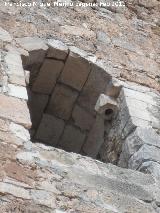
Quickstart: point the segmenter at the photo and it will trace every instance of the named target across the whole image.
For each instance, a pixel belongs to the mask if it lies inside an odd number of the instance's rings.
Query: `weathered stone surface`
[[[100,95],[95,106],[95,109],[98,113],[103,114],[105,111],[106,110],[110,109],[114,111],[117,109],[117,103],[115,99],[111,97],[107,96],[103,94],[100,94]]]
[[[109,44],[111,42],[111,38],[110,40],[109,36],[107,36],[107,34],[102,31],[98,31],[97,34],[97,40],[105,44]]]
[[[97,66],[92,64],[92,67],[91,72],[85,85],[81,93],[79,98],[78,99],[79,104],[87,109],[92,113],[94,113],[94,108],[100,94],[103,93],[106,89],[108,83],[110,79],[110,75],[109,75],[102,69]]]
[[[130,157],[140,149],[143,144],[147,144],[151,146],[159,147],[160,149],[160,136],[150,127],[151,128],[147,128],[137,127],[135,131],[130,135],[127,138],[123,143],[121,156],[120,157],[119,165],[122,166],[125,164],[127,164]]]
[[[31,199],[33,199],[36,204],[44,205],[51,208],[55,208],[56,207],[54,195],[53,193],[43,190],[31,190]]]
[[[130,134],[128,133],[131,133],[133,129],[135,129],[137,127],[146,127],[146,128],[150,126],[151,126],[150,122],[146,120],[141,119],[136,117],[129,117],[127,122],[124,124],[126,124],[124,128],[123,127],[122,138],[124,138]]]
[[[159,101],[159,96],[153,93],[148,94],[133,90],[125,88],[123,88],[120,94],[121,107],[123,104],[123,107],[127,107],[129,115],[132,117],[134,117],[140,120],[148,122],[150,125],[156,128],[158,128],[160,127],[159,114],[159,106],[158,99]]]
[[[88,38],[95,37],[95,33],[93,31],[85,29],[85,28],[74,26],[64,25],[66,26],[61,26],[60,28],[60,32],[64,34],[69,34],[79,36],[84,36]]]
[[[87,52],[75,46],[69,46],[69,51],[70,49],[71,54],[75,54],[82,57],[83,58],[84,58],[90,62],[95,63],[97,59],[97,57],[93,54],[91,52]]]
[[[118,97],[122,87],[122,83],[116,79],[112,78],[107,86],[105,94],[109,96],[117,98]]]
[[[49,48],[48,50],[47,57],[53,58],[61,60],[65,60],[68,54],[68,47],[62,42],[58,40],[50,39],[49,38],[48,43]]]
[[[68,120],[71,114],[73,106],[75,102],[78,95],[78,93],[70,88],[60,84],[57,84],[53,93],[50,100],[49,104],[47,108],[47,113],[54,115],[55,115],[61,118],[61,119]]]
[[[132,169],[138,169],[138,167],[140,167],[142,163],[146,162],[147,161],[154,161],[160,163],[160,149],[156,147],[148,145],[149,144],[144,144],[137,152],[133,154],[133,155],[129,160],[128,167]]]
[[[11,132],[13,133],[18,137],[25,141],[29,141],[30,139],[30,135],[28,131],[29,130],[27,130],[23,127],[20,125],[16,124],[12,122],[9,127]]]
[[[158,180],[160,176],[160,164],[156,162],[152,161],[148,161],[143,163],[142,164],[138,170],[142,172],[147,173],[154,175]]]
[[[78,155],[49,147],[41,146],[37,144],[32,144],[30,151],[20,150],[17,156],[17,165],[20,161],[24,166],[20,166],[21,171],[23,167],[23,173],[28,172],[27,179],[32,181],[29,185],[25,182],[27,181],[21,177],[24,183],[19,181],[2,179],[9,185],[14,184],[14,190],[7,190],[8,186],[5,189],[5,195],[10,194],[14,197],[22,199],[26,201],[26,192],[29,194],[32,204],[37,204],[51,208],[53,213],[55,209],[59,210],[63,209],[64,203],[66,201],[65,209],[67,212],[71,208],[76,211],[85,212],[89,212],[91,211],[96,213],[126,211],[144,213],[149,212],[147,213],[155,212],[151,204],[153,199],[159,199],[154,197],[155,187],[157,184],[155,180],[152,176],[135,171],[119,168],[110,164],[104,164],[98,161]],[[48,187],[44,182],[47,176],[47,182],[52,182],[52,187]],[[13,163],[11,166],[7,165],[5,170],[13,168]],[[32,165],[33,171],[29,172],[28,168]],[[13,176],[15,170],[13,169],[9,174]],[[4,194],[4,187],[0,188],[2,194]],[[36,177],[32,176],[36,171],[38,173]],[[74,197],[73,203],[69,198]],[[99,206],[99,199],[101,200],[101,204]],[[19,165],[15,166],[18,170]],[[56,191],[53,186],[56,185]],[[21,188],[22,193],[19,192]],[[38,167],[33,165],[39,165]],[[45,210],[41,212],[47,212]]]
[[[90,72],[90,65],[88,61],[82,58],[75,54],[71,53],[70,53],[65,64],[63,71],[60,78],[60,81],[80,91],[84,85]]]
[[[61,147],[65,150],[67,151],[78,152],[80,151],[85,139],[85,134],[83,133],[78,129],[72,126],[66,126],[64,130],[64,132],[60,142],[59,145]]]
[[[31,51],[40,49],[47,50],[48,48],[44,41],[41,39],[37,37],[26,37],[22,38],[18,38],[16,39],[17,43],[21,46],[26,50],[30,52]]]
[[[156,133],[152,130],[148,129],[148,127],[151,127],[159,129],[159,96],[155,93],[151,92],[146,88],[138,86],[130,85],[132,86],[126,84],[122,89],[117,99],[118,105],[118,111],[119,112],[115,113],[112,125],[107,135],[107,139],[104,145],[101,150],[101,155],[104,161],[109,162],[117,163],[119,160],[119,165],[123,167],[127,167],[128,161],[130,156],[146,141],[148,143],[159,141],[158,137],[154,137]],[[141,131],[135,131],[136,127],[140,127]],[[133,130],[138,135],[137,137],[133,134]],[[146,130],[146,139],[144,136]],[[132,150],[133,146],[135,149],[134,151]],[[127,142],[125,145],[125,140]],[[120,154],[120,159],[118,158]],[[128,135],[130,135],[128,139]]]
[[[29,113],[29,111],[26,102],[15,98],[6,96],[1,94],[0,97],[0,117],[3,118],[8,119],[14,122],[22,125],[26,127],[26,128],[30,128],[31,126],[30,118]]]
[[[8,52],[5,58],[6,65],[8,69],[7,68],[7,72],[9,76],[9,82],[15,84],[25,86],[24,69],[23,71],[22,62],[20,55],[14,52]]]
[[[152,75],[159,72],[159,65],[153,60],[149,58],[142,56],[140,56],[136,54],[129,54],[129,57],[132,62],[130,65],[132,68],[147,72],[150,72]]]
[[[38,140],[42,141],[51,145],[55,145],[57,144],[60,137],[63,131],[64,127],[64,121],[53,116],[47,114],[43,114],[43,116],[37,131],[35,137],[36,140]]]
[[[27,56],[22,54],[22,57],[24,65],[32,64],[37,63],[42,63],[44,59],[46,52],[48,48],[48,47],[43,40],[37,37],[26,37],[22,38],[17,38],[16,41],[21,47],[29,52],[29,57],[25,57]]]
[[[103,117],[102,117],[98,115],[97,114],[96,120],[95,120],[91,130],[89,134],[86,142],[83,147],[83,151],[89,156],[95,158],[97,155],[100,149],[100,148],[104,142],[104,121]]]
[[[11,42],[12,41],[12,37],[11,36],[7,31],[0,27],[0,40],[8,42]]]
[[[137,100],[142,101],[146,103],[151,104],[156,106],[157,104],[157,102],[155,98],[153,98],[153,96],[146,93],[140,92],[133,89],[123,88],[122,92],[124,93],[124,96],[132,98]]]
[[[17,162],[7,162],[4,166],[4,170],[8,177],[6,178],[8,183],[18,185],[22,187],[25,187],[29,189],[34,187],[34,183],[32,179],[36,177],[36,172],[34,171],[32,171],[32,175],[31,173],[29,177],[28,174],[30,173],[30,169],[25,167]]]
[[[63,62],[55,60],[49,59],[45,59],[36,79],[32,87],[32,89],[34,92],[38,92],[44,94],[51,94],[52,91],[56,83],[58,77],[63,68],[64,64]]]
[[[75,106],[72,113],[72,117],[74,121],[75,125],[76,125],[82,129],[83,130],[90,130],[94,122],[95,118],[89,113],[84,109],[78,105],[75,105]]]
[[[8,95],[22,99],[27,100],[28,100],[28,98],[27,89],[24,87],[20,86],[16,86],[12,84],[8,84]]]
[[[7,194],[12,195],[18,198],[26,199],[30,199],[31,198],[30,195],[29,191],[21,187],[17,186],[16,186],[12,184],[1,182],[0,181],[0,185],[1,193],[2,195],[6,195]]]
[[[9,128],[9,122],[5,120],[1,119],[0,120],[0,130],[5,131],[3,132],[7,132]]]

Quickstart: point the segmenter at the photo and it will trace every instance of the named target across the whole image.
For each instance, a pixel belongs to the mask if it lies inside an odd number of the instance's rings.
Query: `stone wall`
[[[120,166],[135,169],[139,169],[142,164],[147,161],[151,161],[160,162],[154,158],[155,153],[159,151],[158,144],[160,140],[159,133],[160,128],[159,115],[159,101],[160,97],[158,93],[154,92],[149,89],[145,87],[139,86],[134,85],[124,84],[120,94],[117,101],[118,101],[119,111],[112,122],[112,126],[109,133],[106,138],[106,141],[102,147],[101,152],[100,150],[102,160],[106,162],[111,162],[119,165]],[[155,146],[155,152],[151,151],[148,154],[148,151],[144,150],[141,153],[140,148],[142,144],[149,144]],[[138,165],[136,166],[132,165],[138,161]],[[140,150],[141,155],[137,154]],[[120,161],[118,160],[120,156]],[[131,161],[134,159],[134,162]],[[149,149],[153,147],[151,146]],[[138,159],[141,158],[141,160]]]
[[[22,99],[28,103],[32,124],[30,131],[32,141],[37,141],[70,151],[97,158],[105,162],[110,162],[128,168],[138,169],[145,160],[145,155],[141,160],[138,166],[132,166],[129,162],[131,155],[125,146],[133,146],[130,142],[130,138],[137,127],[145,127],[158,132],[160,127],[159,116],[159,95],[156,91],[135,84],[127,83],[114,79],[111,75],[107,73],[103,64],[99,65],[95,56],[80,49],[75,47],[69,47],[60,41],[52,39],[45,41],[36,37],[17,38],[15,47],[8,45],[8,52],[3,55],[4,58],[3,67],[6,73],[5,77],[5,85],[3,81],[2,91],[10,96]],[[151,137],[151,141],[156,137],[159,141],[159,137],[155,131],[155,136]],[[147,161],[154,161],[150,153]],[[136,156],[139,147],[134,150]],[[137,143],[137,138],[134,143]]]

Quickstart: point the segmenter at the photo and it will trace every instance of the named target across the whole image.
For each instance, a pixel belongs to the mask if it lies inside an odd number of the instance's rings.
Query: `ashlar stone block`
[[[65,64],[64,69],[61,75],[60,80],[63,83],[70,86],[79,91],[81,91],[81,90],[85,83],[87,79],[90,72],[90,65],[88,61],[81,57],[76,54],[70,53]]]
[[[10,120],[18,124],[20,124],[24,126],[24,127],[29,129],[31,126],[30,116],[28,107],[26,101],[20,100],[20,99],[7,96],[0,94],[0,117],[6,119]]]
[[[94,116],[89,113],[84,109],[78,105],[76,105],[73,110],[72,117],[76,126],[80,127],[83,130],[90,130],[93,124],[95,119]]]
[[[5,58],[5,60],[7,68],[7,73],[9,77],[9,82],[14,84],[19,85],[25,86],[25,76],[24,71],[22,65],[22,61],[20,55],[12,51],[11,51],[9,52],[8,52]]]
[[[22,55],[22,57],[24,65],[31,65],[35,63],[42,63],[45,57],[46,52],[48,48],[48,47],[44,41],[38,37],[25,37],[21,38],[17,38],[16,41],[21,47],[29,52],[29,57],[27,57],[24,55]]]
[[[62,119],[67,120],[70,118],[73,107],[74,104],[78,95],[78,92],[75,91],[66,86],[59,84],[57,84],[49,102],[49,104],[47,108],[47,113],[53,115],[54,115]]]
[[[91,65],[92,69],[90,70],[92,70],[84,87],[78,100],[79,105],[83,106],[85,108],[91,112],[92,114],[96,112],[95,111],[94,108],[100,94],[105,92],[106,90],[107,84],[109,83],[110,79],[110,75],[106,73],[103,69],[94,64]]]
[[[44,141],[42,142],[52,145],[56,146],[55,145],[57,144],[60,137],[63,131],[64,127],[64,121],[53,116],[47,114],[43,114],[43,116],[40,124],[35,136],[35,139],[37,140]]]
[[[35,81],[32,87],[32,89],[34,92],[38,92],[44,94],[50,94],[56,83],[56,81],[62,69],[63,69],[64,63],[61,61],[49,59],[45,59],[45,60],[41,68],[36,80]]]
[[[20,86],[16,86],[13,84],[8,84],[8,91],[9,89],[8,93],[9,95],[15,97],[23,99],[28,100],[28,98],[27,89],[24,87]]]
[[[85,134],[83,133],[78,129],[73,126],[67,125],[69,126],[66,126],[61,140],[59,144],[59,146],[63,148],[64,150],[69,151],[75,152],[77,152],[75,153],[80,152],[80,151],[85,139]]]
[[[89,134],[86,142],[83,147],[83,151],[89,156],[95,158],[96,158],[96,157],[99,152],[100,148],[104,142],[104,119],[99,115],[98,114],[91,130]]]
[[[151,95],[144,93],[134,90],[126,88],[123,88],[121,91],[121,92],[123,95],[123,96],[132,98],[138,100],[143,101],[143,102],[157,106],[157,100],[152,97]]]

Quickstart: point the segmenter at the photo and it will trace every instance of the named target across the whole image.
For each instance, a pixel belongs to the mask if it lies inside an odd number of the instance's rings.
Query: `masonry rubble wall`
[[[111,162],[117,164],[122,167],[130,168],[135,169],[140,169],[142,164],[147,161],[157,161],[153,156],[156,154],[151,151],[149,153],[140,146],[145,144],[149,144],[151,149],[153,144],[155,147],[156,151],[159,152],[158,144],[160,141],[159,132],[160,128],[159,113],[160,106],[159,104],[160,96],[156,91],[152,91],[145,87],[128,84],[124,83],[123,87],[117,99],[119,110],[115,116],[112,122],[111,128],[109,133],[106,137],[104,144],[100,151],[103,161],[107,162]],[[138,164],[137,166],[134,165],[137,160]],[[143,151],[139,151],[140,147]],[[140,157],[142,161],[138,160]],[[147,165],[150,167],[148,163]]]
[[[155,132],[159,127],[158,119],[156,113],[158,109],[158,101],[159,96],[149,90],[146,93],[145,88],[139,87],[142,91],[132,89],[122,85],[117,85],[113,87],[108,87],[106,94],[112,94],[113,97],[117,97],[118,109],[109,132],[109,138],[116,131],[117,135],[122,137],[121,144],[122,150],[119,162],[120,166],[137,170],[152,174],[144,174],[137,171],[119,168],[110,164],[106,164],[86,157],[71,153],[37,143],[33,144],[30,140],[30,135],[28,131],[31,127],[31,123],[27,101],[27,94],[24,82],[25,80],[25,73],[21,64],[20,54],[23,54],[22,61],[28,57],[28,53],[20,49],[20,53],[16,48],[2,54],[5,59],[3,63],[4,75],[4,80],[0,96],[1,102],[0,109],[1,165],[0,185],[1,199],[1,210],[4,212],[14,211],[19,211],[66,212],[78,211],[81,212],[122,212],[126,211],[137,212],[156,212],[159,208],[159,182],[157,178],[159,177],[159,136]],[[105,131],[104,127],[104,119],[100,115],[96,124],[99,127],[93,127],[93,137],[102,137]],[[47,122],[51,122],[57,129],[56,139],[63,124],[58,122],[51,115]],[[29,59],[37,62],[37,55],[38,50],[32,50],[31,53],[35,57]],[[73,134],[73,127],[68,126],[66,131],[71,131],[71,138]],[[148,114],[148,120],[144,120],[143,113]],[[45,104],[47,94],[43,94],[43,100]],[[133,101],[137,103],[137,108],[133,109]],[[120,91],[115,88],[121,88],[120,94],[113,91]],[[116,139],[114,147],[118,146],[118,140]],[[105,155],[109,157],[112,150]],[[43,121],[39,128],[43,128]],[[45,123],[46,118],[44,114],[43,118]],[[147,130],[149,137],[145,134]],[[40,130],[40,134],[44,133]],[[80,140],[82,136],[78,136]],[[118,150],[114,149],[115,153]],[[110,162],[113,162],[111,157]],[[47,129],[44,131],[51,131]],[[117,122],[118,118],[120,123]]]

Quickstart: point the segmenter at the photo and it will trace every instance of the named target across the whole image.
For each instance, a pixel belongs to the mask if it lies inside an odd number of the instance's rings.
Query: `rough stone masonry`
[[[31,8],[5,7],[1,1],[0,26],[0,145],[0,213],[21,212],[50,212],[61,213],[66,212],[103,213],[160,212],[160,186],[159,182],[160,172],[160,108],[159,81],[160,75],[159,20],[160,4],[157,0],[149,2],[135,1],[126,4],[126,10],[117,8],[82,8],[65,8],[51,7],[44,10],[39,7]]]

